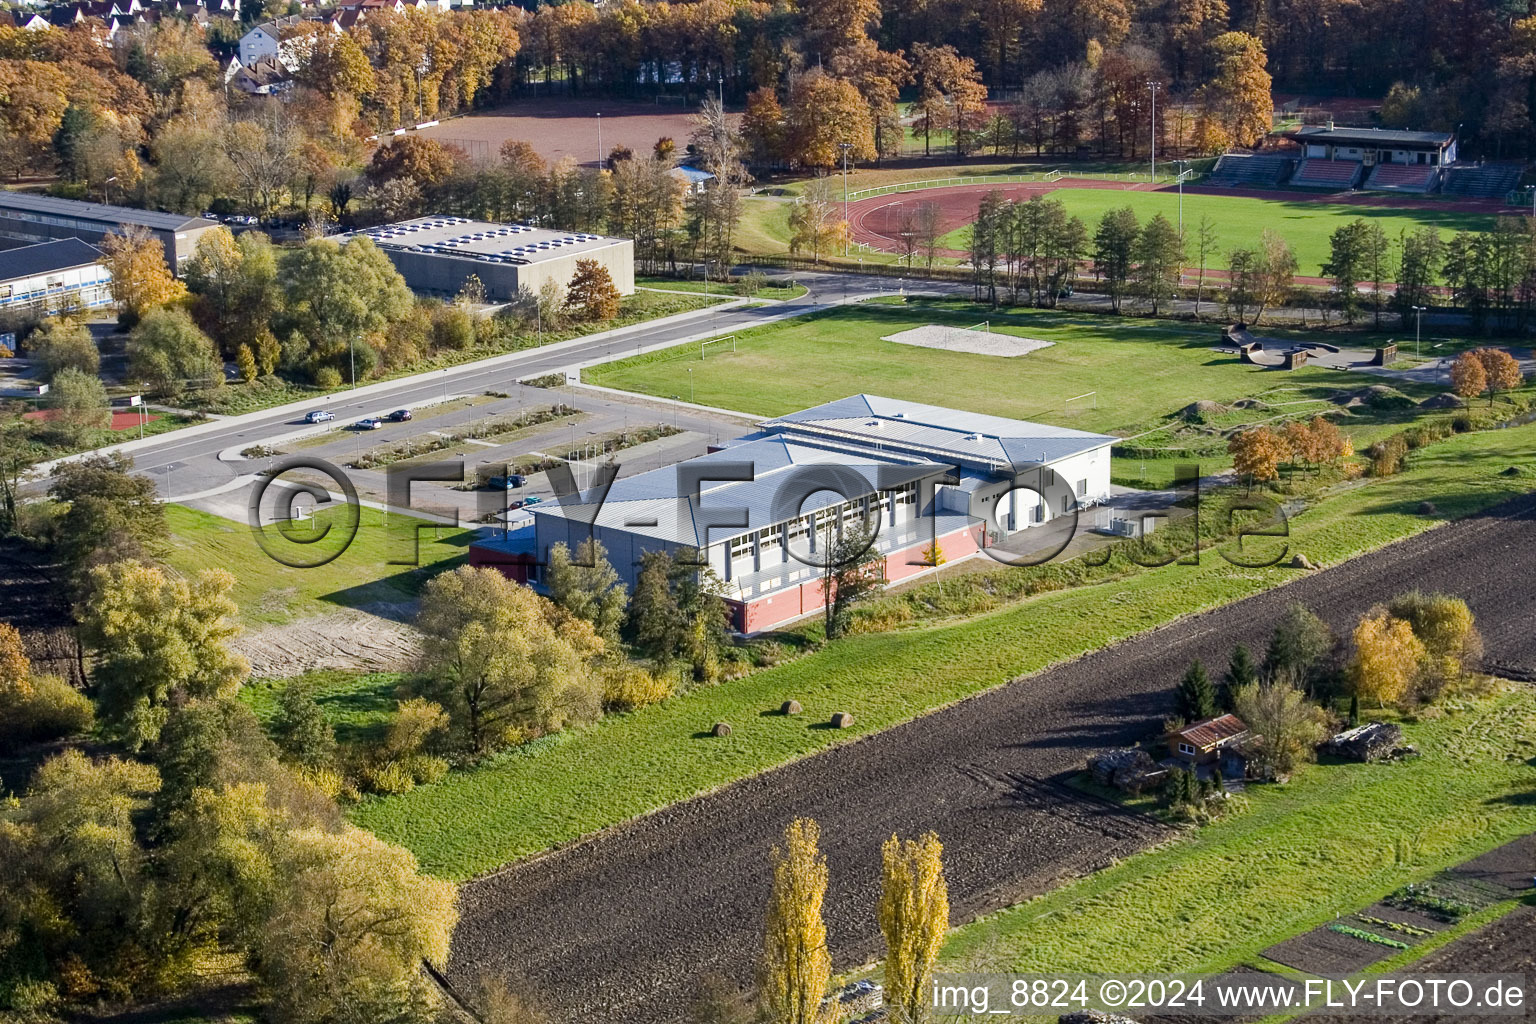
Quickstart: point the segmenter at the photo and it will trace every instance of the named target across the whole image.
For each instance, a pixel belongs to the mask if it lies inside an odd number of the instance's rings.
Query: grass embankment
[[[1236,600],[1295,578],[1294,569],[1239,569],[1208,553],[1198,566],[1175,565],[1142,571],[1102,584],[1042,595],[973,617],[847,638],[798,660],[505,753],[486,765],[399,797],[367,799],[350,813],[355,822],[414,851],[427,871],[457,880],[850,739],[883,729],[1006,681],[1186,615]],[[1524,477],[1499,475],[1509,465],[1536,463],[1536,425],[1457,436],[1414,455],[1410,470],[1347,490],[1292,520],[1290,546],[1320,564],[1332,564],[1428,528],[1441,519],[1462,516],[1529,489]],[[855,726],[838,732],[807,728],[803,719],[761,715],[790,697],[800,700],[815,717],[834,708],[854,711]],[[731,722],[735,730],[728,742],[698,740],[696,734],[717,719]],[[1439,507],[1435,518],[1415,512],[1424,499]]]
[[[1536,694],[1526,685],[1508,685],[1489,698],[1449,700],[1404,726],[1408,738],[1423,755],[1400,763],[1308,765],[1286,785],[1249,787],[1247,808],[1170,843],[953,932],[943,952],[945,966],[984,965],[987,969],[1128,972],[1212,971],[1255,959],[1267,946],[1370,904],[1396,889],[1536,829],[1535,781],[1527,763],[1536,742]]]
[[[641,277],[636,280],[637,288],[714,297],[785,301],[802,297],[809,292],[806,286],[792,282],[788,284],[767,284],[753,291],[737,290],[743,283],[727,284],[712,282],[706,286],[704,280],[686,280],[664,277]]]
[[[336,559],[316,568],[292,568],[265,553],[247,525],[176,504],[166,507],[172,540],[168,563],[186,574],[213,567],[228,569],[237,579],[232,595],[247,625],[280,623],[333,606],[361,608],[415,601],[426,578],[464,556],[472,531],[440,526],[402,515],[389,515],[371,508],[361,507],[356,538]],[[322,550],[335,550],[345,533],[337,522],[331,535],[310,545],[282,541],[275,527],[267,527],[266,534],[292,559],[314,560]],[[419,537],[419,564],[391,564],[413,557],[412,537]],[[321,525],[335,513],[322,513],[316,518]]]
[[[1225,253],[1235,248],[1254,245],[1264,230],[1274,230],[1292,246],[1302,276],[1321,276],[1329,255],[1329,236],[1335,229],[1358,218],[1380,227],[1390,240],[1425,226],[1436,226],[1443,232],[1489,229],[1495,217],[1440,209],[1424,209],[1332,203],[1300,197],[1285,199],[1285,192],[1266,199],[1187,192],[1183,197],[1183,218],[1187,234],[1192,238],[1202,216],[1209,216],[1216,229],[1216,253],[1209,266],[1222,266]],[[1050,194],[1065,204],[1069,213],[1083,219],[1090,229],[1110,210],[1131,206],[1143,223],[1159,212],[1171,222],[1178,224],[1180,199],[1176,190],[1126,192],[1109,190],[1064,188]],[[941,237],[941,247],[966,251],[970,243],[970,226],[962,226]]]

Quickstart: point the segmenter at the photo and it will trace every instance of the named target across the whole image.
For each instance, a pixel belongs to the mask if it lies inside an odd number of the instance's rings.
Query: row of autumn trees
[[[603,321],[618,315],[621,299],[609,272],[594,260],[580,260],[570,282],[549,281],[537,294],[525,289],[496,317],[475,316],[470,307],[484,298],[471,277],[459,302],[418,301],[386,255],[365,237],[355,236],[342,244],[319,237],[291,247],[277,247],[260,232],[233,233],[219,226],[204,233],[184,267],[181,281],[170,276],[159,241],[140,231],[108,236],[102,247],[121,324],[130,328],[128,350],[130,375],[160,396],[173,400],[192,390],[206,402],[216,402],[225,380],[224,364],[231,361],[246,382],[275,374],[328,387],[416,364],[436,353],[462,352],[475,346],[506,347],[534,328],[555,331],[572,320]],[[94,377],[100,361],[84,323],[67,313],[44,322],[24,342],[50,380],[71,369]]]
[[[753,161],[762,165],[831,170],[846,156],[852,164],[898,155],[906,149],[906,126],[896,109],[897,94],[911,90],[907,119],[928,154],[947,139],[961,156],[989,148],[998,155],[1076,153],[1092,139],[1099,154],[1134,158],[1147,150],[1153,132],[1148,81],[1167,81],[1167,71],[1153,52],[1139,46],[1107,51],[1092,44],[1083,60],[1034,76],[1018,97],[990,106],[975,61],[950,47],[916,43],[909,52],[881,52],[866,35],[853,32],[830,37],[830,59],[790,76],[782,87],[760,87],[748,97],[742,128]],[[1160,152],[1218,153],[1233,145],[1256,146],[1270,131],[1272,108],[1263,48],[1254,37],[1235,32],[1218,35],[1209,42],[1211,77],[1181,101],[1165,97],[1155,125]]]
[[[120,1006],[177,994],[194,986],[212,956],[232,956],[250,972],[278,1017],[297,1022],[426,1021],[440,1001],[420,965],[445,962],[457,916],[454,886],[420,875],[413,855],[347,824],[323,779],[285,756],[237,694],[250,670],[228,644],[238,632],[231,574],[217,569],[182,578],[158,564],[169,542],[164,513],[151,481],[129,474],[126,461],[97,457],[57,468],[39,527],[68,571],[86,667],[84,691],[32,670],[15,629],[0,626],[0,729],[6,746],[90,734],[90,749],[70,745],[41,762],[22,794],[0,810],[0,1004],[24,1019],[45,1019],[83,1007]]]
[[[520,22],[516,75],[523,80],[547,82],[579,92],[629,95],[683,87],[696,93],[721,87],[735,101],[765,87],[783,91],[794,74],[820,65],[833,75],[862,83],[891,76],[889,69],[864,69],[897,53],[912,64],[920,47],[953,48],[994,95],[1023,95],[1030,104],[1060,88],[1053,76],[1119,52],[1160,68],[1170,95],[1197,98],[1202,85],[1220,76],[1218,38],[1231,32],[1249,36],[1269,54],[1269,70],[1284,91],[1328,95],[1349,91],[1390,98],[1383,112],[1393,127],[1465,129],[1496,146],[1505,141],[1524,147],[1531,133],[1532,23],[1487,0],[1446,7],[1418,0],[1178,0],[1148,5],[1125,0],[843,0],[788,9],[759,0],[702,0],[690,3],[545,4]],[[864,33],[870,46],[831,65],[843,42]],[[917,83],[909,83],[909,98],[921,92]]]
[[[198,25],[172,18],[125,28],[103,46],[93,24],[44,30],[0,29],[0,162],[7,174],[55,169],[94,196],[130,199],[190,212],[217,195],[239,194],[256,210],[276,178],[295,183],[300,194],[328,187],[328,178],[363,157],[363,135],[507,98],[518,41],[516,8],[438,15],[419,10],[373,12],[344,34],[319,21],[299,25],[288,42],[296,65],[296,93],[284,104],[225,88],[225,63],[210,48],[223,48]],[[244,32],[247,28],[216,21],[220,34]]]
[[[801,818],[786,826],[782,843],[771,850],[772,883],[765,918],[763,954],[755,998],[731,994],[695,1011],[695,1018],[715,1024],[745,1024],[753,1020],[779,1024],[827,1024],[838,1019],[838,1003],[828,997],[832,960],[822,911],[830,877],[826,859],[819,849],[820,830],[816,820]],[[921,1024],[932,1019],[932,974],[949,926],[949,900],[942,859],[943,847],[935,833],[930,832],[915,840],[891,836],[881,848],[881,882],[876,914],[885,949],[882,999],[887,1019],[896,1024]]]
[[[1218,298],[1236,321],[1259,322],[1266,311],[1297,299],[1298,261],[1282,235],[1266,228],[1253,243],[1219,251],[1216,222],[1207,214],[1181,231],[1159,213],[1143,224],[1131,206],[1106,212],[1092,231],[1060,201],[1041,196],[1010,201],[997,189],[982,198],[970,234],[968,253],[977,299],[1048,307],[1086,271],[1118,312],[1128,299],[1155,316],[1172,298],[1189,293],[1183,272],[1193,270],[1195,313],[1206,298],[1207,270],[1225,270]],[[1325,295],[1306,292],[1303,300],[1352,324],[1368,312],[1378,324],[1387,311],[1409,319],[1416,308],[1453,305],[1467,311],[1476,330],[1524,332],[1536,320],[1536,223],[1530,217],[1499,217],[1490,230],[1458,232],[1446,239],[1433,225],[1391,237],[1378,225],[1359,217],[1331,233],[1329,257],[1321,271],[1332,282]],[[898,230],[898,252],[909,261],[926,253],[930,266],[937,247],[937,209],[914,203]],[[823,203],[829,238],[840,239],[843,228],[828,195]],[[799,205],[816,208],[810,194]]]

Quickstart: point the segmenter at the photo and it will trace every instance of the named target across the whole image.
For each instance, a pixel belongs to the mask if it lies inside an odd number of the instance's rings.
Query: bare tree
[[[265,105],[255,118],[236,122],[225,132],[225,152],[234,171],[234,176],[250,207],[260,211],[263,217],[270,217],[284,194],[295,173],[300,137],[300,131],[280,103],[274,101]]]
[[[1216,225],[1209,215],[1202,215],[1196,233],[1196,253],[1199,265],[1194,313],[1198,319],[1203,296],[1204,279],[1209,257],[1215,252],[1216,242]]]

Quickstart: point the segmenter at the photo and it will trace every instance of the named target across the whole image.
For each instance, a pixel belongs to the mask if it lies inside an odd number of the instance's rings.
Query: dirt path
[[[832,879],[826,902],[829,937],[839,969],[869,961],[880,949],[874,914],[880,843],[894,831],[910,836],[934,828],[944,841],[955,924],[1016,901],[1155,842],[1168,833],[1161,826],[1065,790],[1058,780],[1079,768],[1089,752],[1141,739],[1167,712],[1172,686],[1192,659],[1223,665],[1236,642],[1260,648],[1287,602],[1303,600],[1339,630],[1385,596],[1416,587],[1458,593],[1470,602],[1484,631],[1489,661],[1517,675],[1536,667],[1536,592],[1527,583],[1536,571],[1536,499],[1528,497],[1236,604],[1188,619],[900,726],[611,829],[598,837],[466,885],[450,963],[456,984],[487,970],[518,981],[548,1000],[560,1019],[647,1022],[680,1018],[697,977],[713,970],[747,981],[760,945],[761,907],[768,889],[767,852],[788,821],[803,814],[820,820]]]

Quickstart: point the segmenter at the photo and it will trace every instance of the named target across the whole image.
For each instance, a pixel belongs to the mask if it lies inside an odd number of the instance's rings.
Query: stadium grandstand
[[[1206,178],[1204,184],[1227,187],[1258,188],[1277,188],[1290,176],[1294,162],[1290,158],[1279,156],[1264,156],[1241,154],[1226,154],[1220,158],[1216,166]]]
[[[1523,167],[1520,163],[1499,163],[1482,165],[1456,165],[1447,169],[1442,185],[1442,192],[1449,195],[1473,198],[1501,198],[1516,189],[1522,177]]]
[[[1362,168],[1360,161],[1326,159],[1308,159],[1301,161],[1290,182],[1291,186],[1342,190],[1353,188],[1359,180]]]
[[[1457,197],[1501,199],[1517,190],[1524,170],[1521,162],[1457,163],[1457,140],[1453,133],[1336,127],[1332,124],[1306,126],[1287,134],[1300,148],[1300,157],[1230,153],[1222,156],[1202,183],[1218,187],[1249,188],[1290,187],[1336,191],[1358,190],[1413,194],[1438,192]]]

